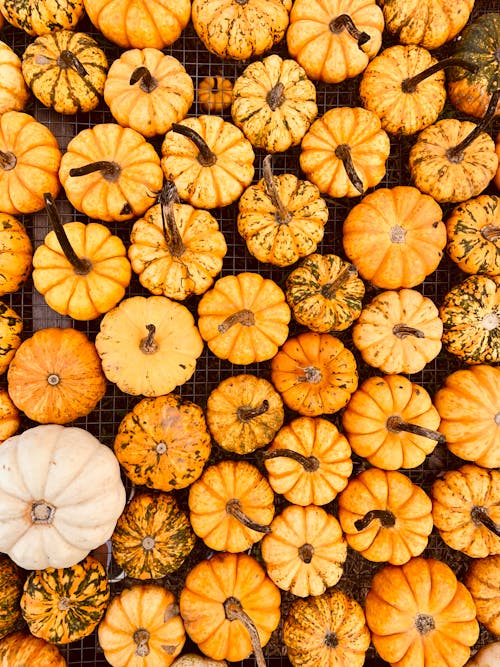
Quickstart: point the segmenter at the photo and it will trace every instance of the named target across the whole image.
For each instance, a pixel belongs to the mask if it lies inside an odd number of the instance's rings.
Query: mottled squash
[[[40,2],[36,0],[27,0],[23,2],[16,0],[0,0],[0,11],[5,19],[15,27],[25,31],[29,35],[41,35],[64,29],[74,30],[84,11],[83,0],[55,0],[48,2]]]
[[[32,635],[26,631],[17,631],[12,633],[0,640],[0,667],[11,667],[19,665],[30,665],[30,667],[66,667],[67,663],[65,659],[59,651],[58,647]]]
[[[19,567],[5,554],[0,554],[0,588],[2,592],[2,596],[0,604],[0,639],[14,631],[21,620],[21,614],[20,601],[22,593],[24,577]],[[0,656],[2,652],[2,644],[0,641]],[[0,665],[2,664],[0,657]]]
[[[17,313],[11,308],[4,303],[0,302],[0,374],[3,374],[8,368],[17,350],[21,344],[21,336],[23,329],[23,322]]]
[[[0,213],[0,296],[17,291],[23,284],[31,272],[33,251],[31,240],[22,222],[16,218],[6,213]]]

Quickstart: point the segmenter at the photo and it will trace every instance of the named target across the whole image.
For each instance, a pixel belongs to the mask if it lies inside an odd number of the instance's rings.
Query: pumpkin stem
[[[390,415],[386,422],[386,427],[388,431],[396,433],[397,432],[403,431],[407,432],[434,440],[441,444],[445,444],[446,440],[445,435],[437,431],[429,429],[420,425],[407,422],[397,415]]]
[[[300,453],[293,450],[285,449],[276,449],[263,452],[262,455],[264,460],[275,458],[284,457],[289,458],[301,464],[306,472],[315,472],[319,467],[319,461],[316,457],[312,456],[307,457]]]
[[[364,193],[364,189],[362,181],[356,171],[352,158],[351,149],[349,145],[344,143],[337,146],[335,150],[335,156],[343,162],[344,168],[351,183],[361,195]]]
[[[10,152],[6,152],[0,151],[0,168],[4,170],[4,171],[8,171],[14,169],[17,163],[17,159],[14,153]]]
[[[243,326],[253,326],[255,323],[255,318],[254,314],[251,310],[245,309],[236,312],[227,317],[222,323],[218,325],[218,329],[219,333],[223,333],[228,332],[229,328],[239,323]]]
[[[61,52],[57,60],[57,64],[60,68],[65,69],[72,68],[79,76],[83,78],[88,75],[87,70],[75,54],[69,50],[66,49]]]
[[[477,525],[482,525],[492,532],[495,535],[500,537],[500,526],[493,521],[489,515],[488,511],[485,507],[479,506],[474,506],[471,511],[471,518],[473,522]]]
[[[260,524],[254,521],[243,512],[239,499],[233,498],[226,503],[226,512],[235,518],[246,527],[252,530],[263,533],[267,533],[271,532],[270,526]]]
[[[129,83],[131,86],[140,81],[139,87],[142,91],[146,93],[150,93],[158,87],[158,83],[157,79],[153,77],[149,69],[144,66],[140,66],[135,69],[132,73],[130,77]]]
[[[237,412],[237,417],[240,422],[247,423],[253,419],[263,414],[268,411],[269,407],[269,401],[265,398],[260,405],[255,407],[248,406],[242,406],[238,407]]]
[[[276,210],[279,224],[288,224],[292,218],[292,215],[284,205],[280,197],[273,174],[271,165],[272,159],[272,155],[267,154],[263,161],[263,176],[266,192]]]
[[[199,134],[193,129],[185,125],[173,123],[171,127],[172,131],[180,134],[186,137],[192,141],[198,149],[199,153],[197,157],[200,164],[205,167],[209,167],[213,165],[217,162],[217,157],[213,151],[209,147],[201,135]]]
[[[253,650],[257,665],[257,667],[266,667],[266,664],[258,632],[256,627],[253,621],[247,613],[243,609],[239,600],[233,597],[230,597],[225,600],[223,605],[226,618],[230,621],[234,621],[237,620],[241,622],[249,634]]]
[[[327,299],[334,299],[337,290],[346,282],[352,277],[357,276],[358,273],[356,268],[353,264],[347,263],[342,269],[337,276],[333,281],[322,286],[321,290],[321,294]]]
[[[31,510],[31,519],[34,524],[52,524],[55,512],[55,507],[51,505],[44,500],[39,500],[32,503]]]
[[[338,638],[335,632],[331,631],[333,630],[328,630],[325,635],[324,638],[324,643],[327,648],[335,649],[338,646],[339,642]]]
[[[306,543],[300,546],[298,550],[298,554],[301,559],[304,563],[309,564],[314,556],[314,548],[310,543]]]
[[[79,177],[100,171],[103,178],[109,182],[114,182],[118,181],[121,171],[121,167],[116,162],[108,161],[95,161],[97,162],[90,163],[77,168],[71,168],[68,174],[72,177]]]
[[[92,269],[92,264],[88,259],[78,257],[73,248],[66,233],[53,198],[50,193],[44,193],[44,198],[45,206],[49,220],[64,254],[66,258],[73,267],[76,274],[83,276],[88,275]]]
[[[415,618],[415,626],[420,635],[425,635],[435,629],[435,624],[434,620],[432,616],[427,614],[418,614]]]
[[[161,207],[161,214],[164,238],[167,245],[168,249],[172,256],[177,257],[182,256],[185,251],[185,247],[175,219],[174,207],[174,203],[178,202],[178,195],[175,183],[171,182],[167,182],[162,188],[158,196],[158,202]]]
[[[368,527],[374,520],[378,519],[384,528],[392,527],[395,525],[396,521],[394,514],[388,510],[374,509],[366,513],[362,518],[355,521],[354,525],[357,530],[361,531]]]
[[[346,14],[342,14],[333,19],[329,24],[329,28],[332,33],[337,34],[345,30],[357,41],[358,46],[361,50],[362,45],[369,41],[370,37],[368,33],[359,30],[354,23],[350,15]]]
[[[139,347],[141,351],[145,354],[155,354],[158,350],[158,345],[154,339],[154,335],[156,331],[156,328],[154,324],[147,324],[146,327],[148,331],[148,335],[141,340]]]
[[[284,94],[284,90],[285,86],[280,80],[266,95],[266,101],[272,112],[277,109],[285,102],[286,98]]]
[[[395,336],[401,339],[405,338],[407,336],[413,336],[417,338],[425,338],[424,332],[414,327],[409,326],[401,323],[394,326],[392,331]]]
[[[481,231],[482,236],[488,241],[494,243],[500,240],[500,226],[491,224],[482,228]]]
[[[453,56],[444,59],[434,64],[417,74],[402,81],[401,86],[402,92],[411,94],[416,91],[418,85],[424,80],[442,69],[453,66],[458,66],[469,71],[474,73],[478,71],[478,66],[460,58],[454,57]]]
[[[133,640],[136,645],[135,654],[142,658],[146,657],[150,652],[149,643],[150,635],[149,631],[143,628],[138,628],[133,635]]]
[[[500,89],[497,89],[492,93],[487,110],[483,118],[475,127],[460,143],[453,147],[448,148],[446,152],[446,156],[451,162],[458,163],[463,159],[463,151],[483,132],[484,132],[494,116],[498,102],[500,98]]]

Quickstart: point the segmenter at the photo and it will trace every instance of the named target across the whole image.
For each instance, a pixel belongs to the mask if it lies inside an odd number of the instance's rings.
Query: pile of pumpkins
[[[1,16],[30,39],[22,55],[0,42],[0,297],[0,372],[5,380],[0,397],[0,667],[66,665],[60,648],[95,633],[106,660],[112,667],[221,665],[254,656],[259,667],[265,667],[264,648],[276,632],[293,667],[362,667],[370,645],[393,667],[491,667],[500,664],[498,641],[472,655],[482,625],[491,637],[500,635],[500,203],[500,139],[490,135],[499,100],[500,13],[472,14],[474,0],[435,1],[371,0],[174,0],[59,0],[54,4],[0,0]],[[76,326],[23,331],[23,320],[6,299],[31,285],[54,313],[71,319]],[[133,407],[118,418],[111,448],[74,423],[98,412],[109,388],[134,399]],[[175,45],[189,28],[210,59],[239,65],[237,77],[209,76],[195,84]],[[350,549],[377,567],[362,603],[339,586]],[[31,103],[79,126],[103,107],[110,122],[88,123],[62,149],[50,126],[26,111]],[[196,377],[203,354],[230,372],[203,396],[186,397],[181,389]],[[458,463],[435,478],[428,493],[410,478],[440,446]],[[233,210],[240,255],[255,259],[260,270],[231,271],[227,230],[218,222],[222,210]],[[409,140],[408,179],[383,187],[391,145]],[[327,105],[320,117],[319,85],[332,92],[358,77],[359,106]],[[460,579],[448,564],[424,554],[434,530],[445,547],[465,555],[468,565]],[[426,293],[426,282],[448,261],[460,276],[438,305]],[[433,394],[415,380],[439,357],[456,368]],[[349,202],[336,254],[324,252],[331,212],[338,202]],[[93,552],[106,541],[128,584],[114,591],[107,570]],[[200,542],[209,554],[189,567],[178,596],[162,582],[185,566]],[[49,231],[36,249],[29,234],[32,214],[46,215]],[[63,223],[56,198],[65,197],[81,220]],[[297,156],[297,173],[274,173],[284,153]],[[188,637],[204,656],[181,655]],[[453,55],[439,62],[432,52],[451,44]],[[86,334],[79,325],[95,321],[95,335]],[[110,64],[106,45],[120,48]],[[205,113],[191,114],[195,99]],[[90,33],[77,31],[85,19]]]

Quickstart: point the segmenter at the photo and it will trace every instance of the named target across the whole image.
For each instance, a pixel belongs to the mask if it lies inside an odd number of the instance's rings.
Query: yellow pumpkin
[[[6,213],[0,213],[0,296],[18,290],[23,284],[31,272],[33,251],[31,240],[22,222],[16,218]]]
[[[211,112],[220,113],[227,108],[231,106],[233,99],[233,84],[231,79],[218,75],[217,77],[209,76],[202,79],[198,85],[197,94],[197,100],[200,106],[207,112]]]
[[[6,42],[0,41],[0,114],[10,110],[22,111],[27,104],[30,94],[22,73],[21,59]]]
[[[21,344],[21,336],[23,329],[23,322],[17,313],[5,303],[0,302],[0,374],[4,373],[8,368],[17,350]]]
[[[21,421],[19,411],[11,399],[7,389],[0,389],[0,444],[18,431]],[[1,617],[1,610],[0,612],[0,619]]]

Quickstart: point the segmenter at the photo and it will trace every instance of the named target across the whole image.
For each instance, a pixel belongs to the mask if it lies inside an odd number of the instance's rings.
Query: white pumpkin
[[[486,645],[479,649],[479,651],[467,662],[465,667],[499,667],[500,663],[500,640]]]
[[[0,448],[0,551],[9,555],[23,569],[63,568],[76,564],[92,550],[110,538],[118,518],[125,506],[125,489],[121,480],[119,464],[112,450],[101,443],[90,433],[80,428],[49,424],[34,427],[7,439]]]

